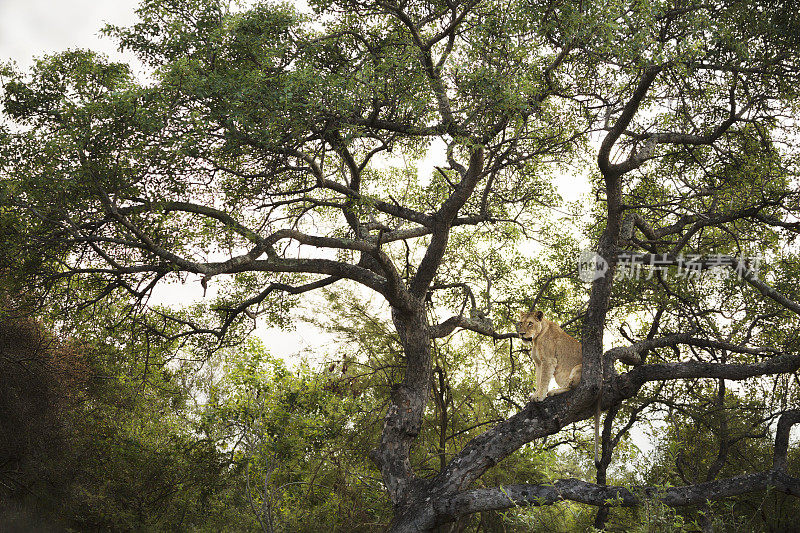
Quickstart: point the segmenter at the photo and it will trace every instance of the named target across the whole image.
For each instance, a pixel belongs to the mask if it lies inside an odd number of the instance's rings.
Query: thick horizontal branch
[[[279,272],[298,273],[322,274],[355,281],[382,294],[386,294],[386,279],[365,268],[347,263],[325,259],[300,259],[270,258],[265,260],[258,260],[242,268],[241,271]]]
[[[156,255],[165,262],[173,264],[186,271],[194,273],[207,273],[207,266],[187,259],[171,252],[157,244],[149,235],[134,224],[127,216],[120,212],[119,208],[111,199],[105,191],[99,190],[99,196],[104,207],[108,212],[114,218],[136,238],[141,242],[146,249]],[[96,248],[95,248],[102,257],[103,254]]]
[[[683,333],[642,341],[626,347],[616,347],[606,351],[604,356],[606,360],[619,359],[623,361],[639,359],[642,354],[652,349],[664,347],[674,347],[682,344],[696,347],[725,350],[729,352],[756,355],[782,353],[777,349],[766,347],[748,347],[725,341],[721,341],[696,337],[689,333]],[[628,364],[638,364],[636,361]]]
[[[743,106],[737,111],[734,95],[734,85],[730,89],[730,109],[727,117],[714,128],[710,133],[704,134],[673,132],[664,132],[635,136],[644,141],[640,149],[631,153],[628,159],[618,164],[609,164],[607,168],[618,175],[622,175],[641,166],[645,162],[653,157],[654,148],[658,144],[667,144],[695,146],[711,145],[726,133],[734,123],[742,119],[745,113],[755,102],[751,102]],[[610,131],[614,133],[620,121]],[[626,115],[624,110],[621,118]]]
[[[655,142],[661,144],[682,144],[696,146],[711,144],[722,136],[736,121],[740,119],[749,108],[749,106],[745,106],[737,112],[734,105],[732,106],[728,117],[718,125],[711,132],[704,135],[676,132],[665,132],[652,134],[649,138]]]
[[[646,499],[655,499],[673,507],[701,504],[705,502],[772,488],[800,498],[800,479],[789,475],[785,470],[789,431],[794,424],[800,423],[800,410],[792,410],[783,413],[779,419],[775,442],[775,456],[772,470],[763,472],[741,475],[725,479],[678,487],[667,487],[640,486],[631,488],[600,485],[575,479],[565,479],[542,485],[520,484],[463,491],[450,497],[433,502],[432,511],[442,520],[453,520],[459,516],[470,513],[524,506],[550,505],[557,502],[567,500],[595,506],[636,506]]]
[[[120,207],[119,212],[123,214],[129,214],[140,213],[145,211],[156,212],[168,212],[175,211],[201,215],[217,220],[237,233],[254,243],[259,243],[262,239],[256,232],[245,226],[233,217],[231,214],[212,207],[188,202],[172,201],[165,201],[153,202],[146,200],[137,200],[143,202],[134,206]]]
[[[649,241],[659,241],[668,236],[684,233],[670,251],[670,256],[674,257],[688,243],[690,238],[703,228],[722,224],[748,218],[757,220],[770,226],[783,228],[796,233],[800,230],[800,222],[786,222],[777,217],[763,213],[763,209],[780,207],[785,196],[775,199],[761,199],[758,203],[739,209],[722,213],[711,213],[687,215],[683,216],[676,222],[667,226],[654,228],[637,213],[631,214],[635,225]],[[696,196],[712,196],[717,192],[713,189],[704,189],[697,191]],[[686,226],[690,226],[685,232]]]
[[[620,376],[620,379],[628,385],[634,384],[638,387],[646,382],[666,380],[701,378],[718,378],[732,380],[741,380],[760,376],[791,372],[800,369],[800,355],[794,354],[783,354],[756,363],[748,364],[714,363],[710,362],[693,361],[674,363],[663,363],[642,365]]]
[[[301,232],[297,230],[287,229],[277,230],[271,237],[270,241],[276,242],[283,239],[291,239],[296,241],[301,244],[313,246],[321,248],[346,249],[371,253],[375,252],[379,249],[373,244],[363,241],[346,238],[327,237],[310,235]]]
[[[593,416],[596,403],[596,391],[590,384],[584,384],[571,392],[549,398],[541,402],[529,402],[524,409],[469,442],[432,482],[432,486],[442,493],[461,491],[490,468],[527,442],[552,434],[571,423]],[[795,354],[784,354],[751,364],[729,364],[692,361],[688,362],[642,365],[616,377],[604,387],[602,404],[605,408],[635,395],[644,383],[651,381],[698,378],[722,378],[736,380],[795,371],[800,368],[800,356]]]
[[[488,319],[473,318],[461,315],[454,316],[435,326],[431,326],[431,338],[439,338],[447,336],[457,328],[463,328],[492,338],[497,340],[513,338],[517,338],[520,336],[515,333],[500,333],[496,331],[491,323]]]
[[[788,475],[782,472],[772,470],[759,473],[742,475],[726,479],[686,486],[666,488],[647,486],[629,488],[600,485],[575,479],[559,480],[547,485],[537,485],[523,484],[471,490],[460,493],[449,499],[434,505],[437,511],[443,515],[453,517],[476,512],[505,509],[520,506],[550,505],[560,501],[571,501],[596,506],[608,505],[630,507],[638,505],[648,499],[658,500],[669,506],[674,507],[702,504],[709,500],[716,500],[771,488],[795,496],[800,496],[800,479]]]
[[[388,232],[380,234],[380,242],[383,244],[400,240],[410,239],[430,235],[433,231],[433,227],[421,226],[417,226],[404,229],[400,228],[392,230]],[[469,216],[457,217],[451,222],[451,227],[462,226],[472,226],[484,223],[507,222],[507,221],[483,215]],[[378,237],[376,236],[371,238],[377,241]]]

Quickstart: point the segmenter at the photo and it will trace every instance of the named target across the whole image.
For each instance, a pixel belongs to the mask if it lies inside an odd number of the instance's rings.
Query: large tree
[[[391,308],[391,321],[402,347],[401,368],[372,458],[394,507],[394,531],[425,531],[469,513],[569,499],[601,507],[600,526],[610,502],[631,506],[653,497],[678,507],[771,487],[798,496],[800,482],[785,471],[789,428],[800,419],[794,399],[772,407],[777,426],[773,466],[764,471],[708,480],[662,491],[604,486],[611,454],[614,417],[644,390],[657,401],[664,386],[649,391],[650,384],[714,377],[724,398],[726,381],[792,373],[800,367],[796,338],[782,331],[796,324],[800,305],[792,292],[800,275],[792,252],[783,248],[798,233],[794,112],[798,103],[797,14],[766,2],[549,2],[324,0],[312,3],[313,16],[282,5],[260,4],[240,12],[214,0],[146,0],[133,27],[106,29],[150,68],[144,80],[135,80],[130,68],[78,49],[40,59],[27,75],[5,67],[0,157],[3,233],[9,243],[0,253],[26,290],[82,307],[111,297],[128,297],[145,330],[192,342],[191,349],[210,352],[245,335],[254,316],[285,324],[294,295],[353,283],[381,296]],[[562,263],[551,263],[534,295],[491,289],[492,276],[512,278],[512,265],[492,266],[492,254],[526,238],[539,239],[542,258],[566,240],[545,223],[557,200],[552,179],[588,160],[596,191],[592,223],[582,235],[608,264],[608,271],[593,281],[584,312],[572,311],[582,321],[583,379],[571,393],[527,404],[449,456],[435,476],[418,476],[411,458],[435,381],[432,345],[461,327],[496,340],[509,338],[510,313],[486,316],[496,298],[511,307],[557,294],[560,279],[577,274]],[[607,411],[597,485],[569,479],[550,485],[512,485],[475,489],[475,481],[520,447],[593,415],[598,404]],[[620,250],[662,255],[662,263],[679,263],[681,253],[724,254],[724,261],[744,274],[736,282],[707,280],[699,287],[658,273],[640,284],[614,281]],[[183,311],[161,307],[147,311],[147,298],[161,283],[196,282],[216,296],[213,304]],[[630,344],[604,351],[604,329],[630,316],[650,318],[628,335]],[[769,284],[744,258],[749,253],[774,261]],[[614,360],[659,359],[618,375]],[[465,250],[491,259],[464,267]],[[422,161],[435,161],[428,175],[416,172]],[[645,406],[630,411],[630,427]]]

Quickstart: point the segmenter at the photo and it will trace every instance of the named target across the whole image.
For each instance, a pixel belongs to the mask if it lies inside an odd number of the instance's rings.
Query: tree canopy
[[[239,353],[226,390],[206,383],[206,431],[220,447],[244,443],[244,463],[263,475],[259,504],[246,489],[260,528],[272,530],[277,492],[267,488],[273,472],[287,484],[317,482],[290,477],[300,461],[353,434],[374,436],[371,449],[360,443],[343,479],[377,468],[369,499],[385,490],[393,531],[424,531],[502,510],[572,501],[597,507],[596,527],[609,521],[610,506],[699,506],[702,527],[710,527],[709,501],[767,490],[799,496],[800,481],[787,466],[790,427],[800,420],[797,393],[798,262],[794,239],[800,231],[797,130],[800,19],[790,5],[743,1],[681,2],[397,1],[324,0],[311,2],[309,12],[276,2],[240,7],[216,0],[144,0],[134,26],[103,30],[148,66],[147,79],[86,49],[39,58],[29,73],[3,66],[0,138],[0,268],[5,292],[59,311],[51,326],[64,331],[90,309],[103,309],[137,336],[175,353],[209,362],[219,354]],[[257,371],[263,354],[241,348],[256,323],[291,327],[293,310],[311,292],[328,295],[314,319],[350,341],[341,369],[326,391],[382,411],[379,436],[347,401],[334,409],[273,361],[263,377]],[[508,352],[516,314],[533,306],[542,309],[583,343],[583,378],[578,389],[540,402],[530,402],[527,357]],[[605,412],[596,482],[538,477],[529,444],[566,431],[593,415],[598,404]],[[608,485],[607,470],[629,431],[651,416],[668,420],[663,439],[688,450],[664,450],[642,486]],[[150,295],[174,282],[199,285],[208,296],[194,306],[149,305]],[[576,262],[582,246],[597,251],[609,268],[589,285],[579,280]],[[593,190],[580,203],[564,203],[559,193],[574,175],[587,178]],[[641,276],[626,276],[625,256],[644,264]],[[631,369],[614,363],[627,353],[644,362]],[[694,276],[675,275],[696,254]],[[275,423],[301,440],[280,440]],[[751,446],[753,464],[740,462]]]

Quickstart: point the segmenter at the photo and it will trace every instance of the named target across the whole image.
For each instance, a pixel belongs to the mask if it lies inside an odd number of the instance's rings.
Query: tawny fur
[[[516,328],[524,343],[530,347],[530,354],[535,365],[536,380],[535,391],[531,397],[532,400],[541,401],[547,396],[563,393],[578,386],[582,371],[582,344],[562,330],[558,325],[544,318],[541,310],[522,312]],[[599,439],[600,405],[598,402],[594,418],[594,452],[595,464],[599,464]],[[554,377],[559,388],[548,392],[550,381]]]
[[[535,365],[536,380],[535,391],[531,398],[538,401],[543,400],[546,396],[563,393],[577,386],[581,379],[582,361],[582,344],[562,330],[558,325],[551,321],[543,318],[543,312],[538,311],[522,312],[517,327],[517,332],[525,343],[530,346],[530,354]],[[555,378],[558,388],[548,392],[551,378]]]

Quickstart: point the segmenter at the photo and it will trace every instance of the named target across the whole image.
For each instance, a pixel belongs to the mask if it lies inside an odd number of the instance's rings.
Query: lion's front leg
[[[547,396],[549,385],[554,373],[556,364],[555,361],[545,360],[540,360],[540,363],[536,365],[535,371],[536,373],[536,387],[535,391],[531,397],[531,400],[540,401],[544,400]]]

